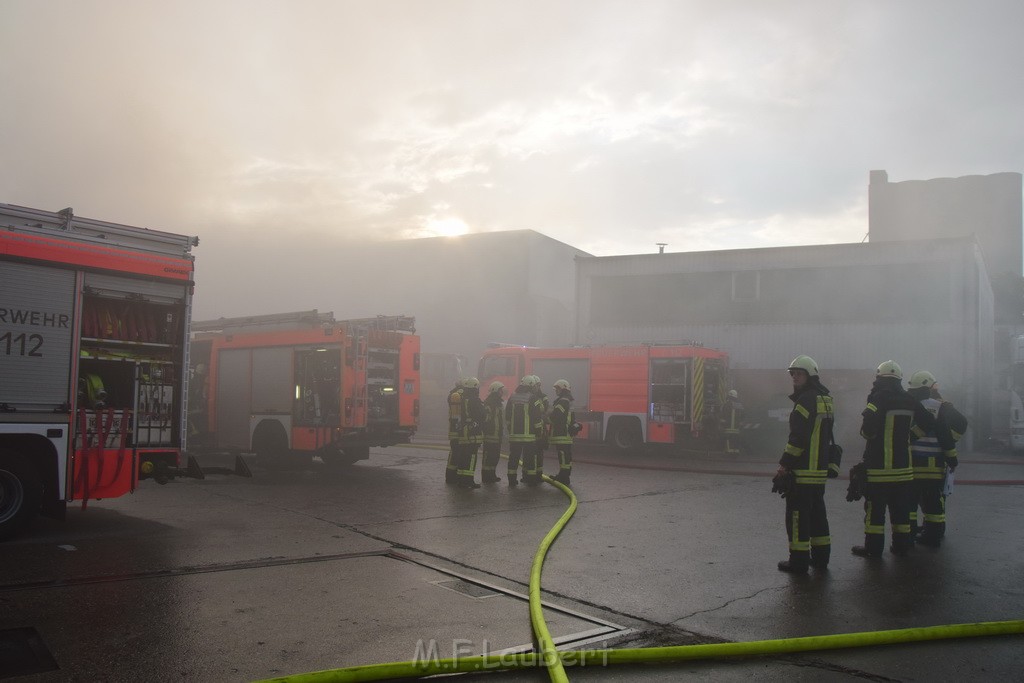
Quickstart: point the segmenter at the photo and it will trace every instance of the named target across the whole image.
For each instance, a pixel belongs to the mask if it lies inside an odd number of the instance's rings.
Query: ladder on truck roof
[[[315,310],[284,313],[222,318],[204,321],[192,321],[191,328],[193,332],[221,332],[231,330],[244,329],[249,332],[303,329],[310,329],[329,325],[333,326],[335,322],[332,312],[320,313]]]
[[[76,216],[70,207],[54,212],[8,204],[0,204],[0,229],[50,237],[70,236],[77,240],[110,246],[120,247],[172,256],[189,257],[191,249],[199,243],[198,237],[103,221]]]
[[[343,325],[359,329],[393,331],[415,333],[415,319],[410,316],[382,316],[345,320],[335,320],[333,312],[320,313],[317,309],[305,311],[225,318],[203,321],[192,321],[191,331],[205,333],[244,329],[248,332],[255,332],[306,329],[313,329],[321,327]]]

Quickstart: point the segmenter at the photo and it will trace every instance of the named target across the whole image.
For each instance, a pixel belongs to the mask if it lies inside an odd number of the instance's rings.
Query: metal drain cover
[[[430,582],[436,585],[468,596],[474,598],[483,598],[492,597],[501,594],[492,589],[459,579],[443,580]]]
[[[0,678],[7,678],[50,671],[59,670],[58,666],[36,630],[31,627],[0,630]]]

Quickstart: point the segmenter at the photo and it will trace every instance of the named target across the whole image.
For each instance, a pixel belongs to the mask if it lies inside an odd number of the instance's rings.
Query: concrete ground
[[[67,521],[37,520],[30,534],[0,545],[0,677],[23,681],[247,681],[310,671],[440,655],[527,650],[532,642],[526,596],[530,566],[538,544],[567,508],[567,498],[552,486],[507,488],[504,481],[471,492],[443,485],[444,447],[424,444],[373,451],[370,459],[337,473],[320,466],[285,473],[254,469],[254,479],[221,476],[143,485],[131,496],[70,510]],[[1024,458],[1000,454],[964,454],[949,509],[948,539],[941,549],[918,548],[908,557],[866,561],[848,553],[862,538],[862,506],[845,501],[846,481],[830,481],[827,491],[834,559],[828,571],[793,577],[774,568],[787,555],[782,500],[770,492],[771,460],[655,449],[627,457],[596,447],[578,446],[573,483],[579,510],[550,550],[542,580],[548,628],[563,648],[736,642],[977,622],[1024,619]],[[596,681],[714,679],[927,681],[1019,680],[1024,667],[1022,636],[1000,636],[777,656],[640,666],[570,668],[570,680]],[[545,681],[543,669],[486,675],[488,681]]]

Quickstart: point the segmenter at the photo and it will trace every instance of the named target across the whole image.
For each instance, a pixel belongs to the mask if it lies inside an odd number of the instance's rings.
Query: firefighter
[[[834,405],[828,389],[821,383],[817,363],[807,355],[800,355],[793,360],[788,368],[794,392],[789,396],[794,405],[789,417],[790,434],[776,476],[776,487],[780,481],[786,482],[780,491],[786,500],[786,530],[789,543],[789,559],[778,563],[778,570],[791,573],[807,573],[809,566],[826,570],[830,559],[831,540],[824,498],[826,478],[838,476],[838,466],[830,467],[829,457],[834,421]]]
[[[575,421],[575,417],[572,407],[573,397],[571,391],[570,383],[566,380],[560,379],[553,384],[556,394],[556,399],[549,412],[549,421],[551,428],[549,442],[555,446],[559,463],[559,471],[554,480],[569,486],[572,467],[572,439],[579,431],[579,425]]]
[[[851,547],[853,554],[863,557],[880,558],[884,549],[886,513],[888,509],[892,537],[890,552],[898,556],[906,555],[910,546],[910,507],[913,490],[913,469],[910,452],[910,441],[913,435],[920,438],[935,428],[935,419],[918,401],[902,388],[902,369],[895,361],[889,360],[878,365],[875,381],[862,414],[861,434],[867,441],[863,457],[866,472],[865,503],[865,544]]]
[[[459,397],[460,416],[455,463],[457,470],[456,485],[463,488],[475,489],[481,486],[474,480],[478,450],[483,440],[483,425],[485,418],[484,406],[479,396],[479,380],[475,377],[467,377],[462,382]]]
[[[508,486],[515,487],[518,483],[518,470],[521,462],[523,469],[523,482],[536,484],[540,480],[537,474],[537,440],[543,429],[544,417],[542,410],[542,401],[538,399],[534,390],[532,376],[524,376],[505,406],[505,415],[509,444],[508,475]]]
[[[447,460],[445,476],[446,485],[455,485],[458,481],[456,464],[459,450],[459,436],[462,406],[462,379],[459,379],[449,392],[447,398],[449,413],[449,428],[448,433],[450,448]]]
[[[536,483],[540,481],[543,474],[545,452],[550,442],[551,427],[549,416],[551,406],[549,398],[543,391],[541,378],[536,375],[530,375],[531,385],[536,398],[541,402],[541,410],[543,417],[544,423],[536,443],[536,466],[534,469]]]
[[[504,396],[505,386],[501,381],[494,381],[489,387],[488,397],[484,401],[485,417],[483,435],[483,460],[480,480],[484,483],[494,483],[501,480],[496,474],[496,468],[499,462],[501,445],[505,432],[504,407]]]
[[[918,534],[916,542],[931,547],[939,547],[944,536],[946,517],[946,498],[944,492],[947,474],[954,472],[958,464],[956,444],[966,429],[968,420],[948,401],[944,401],[938,390],[936,377],[927,371],[919,371],[909,378],[907,393],[917,399],[929,413],[935,417],[935,428],[911,444],[911,452],[914,474],[914,492],[910,507],[911,538]],[[919,506],[924,516],[923,525],[918,525],[918,510]]]
[[[740,420],[743,409],[742,403],[739,400],[737,391],[735,389],[727,391],[726,403],[724,407],[723,422],[723,430],[725,438],[725,452],[731,454],[739,454],[740,450],[739,446]]]

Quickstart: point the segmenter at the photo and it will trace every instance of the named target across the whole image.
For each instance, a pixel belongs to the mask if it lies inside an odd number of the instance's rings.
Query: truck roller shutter
[[[68,402],[73,331],[72,320],[74,305],[75,272],[68,270],[16,263],[0,262],[0,379],[0,402],[22,410],[40,410],[49,412]]]

